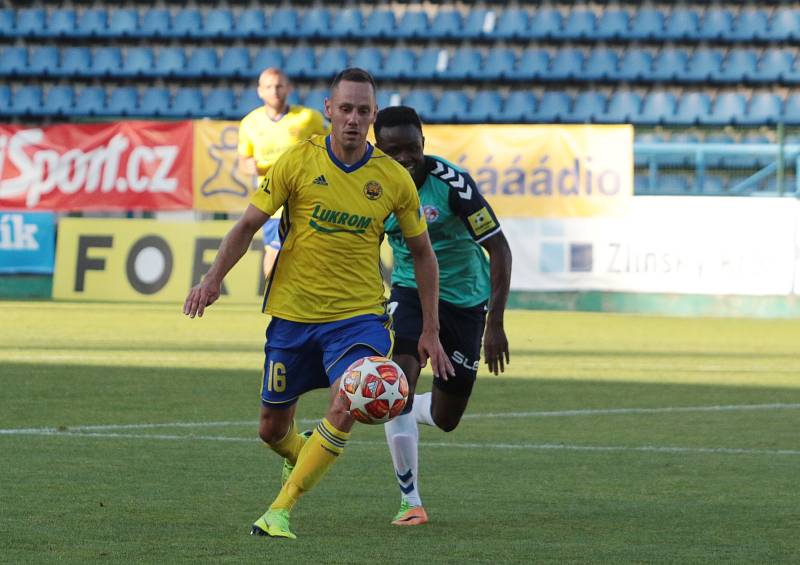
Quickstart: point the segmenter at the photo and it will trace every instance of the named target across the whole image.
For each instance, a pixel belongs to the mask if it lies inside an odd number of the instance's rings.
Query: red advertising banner
[[[0,124],[0,209],[51,210],[67,211],[80,210],[179,210],[192,208],[192,122],[127,121],[107,124],[61,125],[34,127]]]

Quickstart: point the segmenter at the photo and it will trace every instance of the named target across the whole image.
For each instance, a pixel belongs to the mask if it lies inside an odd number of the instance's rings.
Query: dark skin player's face
[[[376,144],[378,148],[397,161],[408,170],[418,187],[424,184],[426,175],[424,153],[424,138],[420,130],[412,125],[399,125],[401,126],[382,127],[376,137]]]

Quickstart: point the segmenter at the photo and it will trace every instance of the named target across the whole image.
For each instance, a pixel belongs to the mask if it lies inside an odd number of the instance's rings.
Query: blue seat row
[[[634,10],[610,7],[598,15],[591,9],[576,7],[564,15],[555,7],[543,6],[533,10],[514,7],[505,9],[473,8],[464,14],[458,10],[442,8],[431,18],[422,10],[407,10],[399,19],[391,9],[377,8],[369,11],[351,7],[336,10],[320,7],[301,10],[290,7],[234,10],[227,8],[199,9],[190,7],[171,11],[157,7],[140,10],[133,8],[89,8],[81,10],[62,8],[47,11],[42,8],[0,9],[0,37],[89,37],[108,38],[129,37],[152,38],[336,38],[540,40],[566,41],[647,40],[727,41],[732,42],[800,40],[800,9],[782,6],[773,11],[756,7],[746,7],[736,12],[725,7],[711,6],[704,10],[680,5],[671,9],[645,6]]]
[[[505,47],[495,47],[484,52],[474,47],[463,47],[452,52],[441,48],[425,48],[417,52],[404,46],[383,50],[373,47],[364,47],[349,51],[343,47],[313,48],[302,45],[285,51],[275,47],[266,47],[251,53],[246,47],[231,47],[221,50],[210,47],[185,48],[117,47],[65,47],[43,46],[29,48],[9,45],[0,52],[0,76],[30,76],[228,78],[255,78],[262,69],[272,66],[282,68],[294,79],[327,79],[346,66],[359,66],[370,71],[380,80],[489,81],[509,80],[516,81],[598,82],[605,81],[732,84],[741,83],[763,84],[772,83],[800,84],[800,61],[790,48],[734,48],[727,51],[718,48],[700,47],[693,50],[668,46],[653,52],[639,48],[622,50],[601,46],[587,52],[579,48],[569,47],[551,52],[543,48],[530,48],[518,51]]]
[[[693,194],[721,195],[738,193],[738,187],[749,177],[741,175],[726,175],[706,174],[701,177],[678,173],[660,173],[653,179],[645,173],[641,174],[636,173],[634,177],[634,190],[636,194],[688,195]],[[774,192],[778,190],[777,178],[773,175],[766,180],[759,183],[749,190]],[[787,174],[783,181],[783,193],[797,193],[797,180],[793,174]]]

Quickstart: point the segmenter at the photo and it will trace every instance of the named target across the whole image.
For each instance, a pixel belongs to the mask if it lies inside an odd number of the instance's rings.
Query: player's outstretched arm
[[[183,307],[183,312],[192,318],[196,316],[202,317],[206,307],[211,305],[219,298],[222,281],[230,270],[247,251],[256,232],[266,221],[269,217],[253,205],[249,205],[244,214],[223,239],[215,259],[209,270],[199,283],[189,291]]]
[[[491,286],[491,294],[484,341],[484,357],[490,371],[496,375],[504,371],[504,367],[510,360],[507,337],[504,330],[504,312],[509,294],[512,259],[511,250],[503,233],[499,232],[481,243],[489,253]]]
[[[438,263],[434,254],[427,231],[418,236],[405,239],[414,261],[415,277],[419,291],[423,320],[423,327],[418,346],[418,350],[422,368],[427,364],[427,359],[430,358],[434,376],[446,379],[455,374],[453,367],[444,350],[439,340],[438,295],[438,282],[439,278]]]

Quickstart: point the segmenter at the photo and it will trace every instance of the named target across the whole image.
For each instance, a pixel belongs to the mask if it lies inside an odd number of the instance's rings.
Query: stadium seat
[[[722,125],[737,124],[739,119],[745,114],[746,102],[743,94],[736,92],[725,92],[718,95],[714,101],[710,114],[700,121],[702,125]]]
[[[426,12],[415,10],[408,10],[402,17],[398,23],[394,32],[397,39],[405,39],[424,38],[428,36],[429,30],[428,18]]]
[[[300,24],[296,30],[294,36],[301,38],[319,38],[328,37],[331,26],[331,17],[330,12],[327,8],[315,7],[306,11],[301,20]]]
[[[636,121],[638,123],[653,125],[658,125],[670,122],[675,113],[676,107],[676,99],[672,93],[660,91],[655,91],[647,95],[643,102],[642,108]]]
[[[564,48],[557,51],[552,61],[551,67],[547,73],[543,78],[546,80],[565,81],[581,78],[584,64],[584,59],[582,50],[578,48]]]
[[[793,52],[788,49],[776,49],[770,48],[765,50],[757,64],[755,71],[750,74],[747,78],[749,82],[767,83],[788,82],[792,82],[793,64]]]
[[[316,110],[322,113],[324,112],[324,102],[328,95],[328,88],[316,88],[308,91],[303,99],[303,105]]]
[[[749,77],[755,73],[757,64],[757,55],[755,51],[751,49],[744,49],[734,48],[729,51],[717,73],[712,73],[712,81],[733,84],[748,81]]]
[[[361,10],[357,8],[343,8],[336,11],[328,33],[329,37],[336,39],[348,39],[360,37],[364,24],[364,19]]]
[[[500,120],[505,123],[525,123],[533,121],[537,107],[537,102],[535,96],[527,90],[521,91],[513,91],[506,97]]]
[[[601,41],[618,40],[625,38],[628,34],[630,17],[628,11],[623,9],[604,9],[600,18],[594,30],[592,37]]]
[[[447,51],[436,47],[428,47],[421,52],[415,66],[410,73],[410,78],[418,80],[431,80],[447,68],[448,56]]]
[[[97,47],[92,58],[91,75],[98,77],[116,76],[122,67],[122,56],[119,47]]]
[[[28,50],[24,47],[6,46],[0,54],[0,75],[11,76],[26,74],[28,67]]]
[[[491,37],[494,31],[496,20],[496,14],[493,10],[489,10],[481,8],[471,8],[465,18],[461,31],[454,37],[461,37],[465,39],[482,39]]]
[[[203,37],[215,39],[236,37],[237,33],[234,23],[233,13],[229,9],[223,8],[209,9],[205,14],[202,32]]]
[[[671,123],[677,125],[695,125],[704,121],[706,117],[710,114],[711,102],[707,93],[692,92],[685,93],[679,98],[675,113],[670,119]]]
[[[676,41],[681,41],[692,40],[696,38],[700,24],[700,16],[695,10],[688,8],[679,6],[672,9],[668,20],[665,26],[662,37],[667,40]]]
[[[408,79],[415,73],[416,59],[413,53],[410,49],[402,47],[395,47],[388,52],[385,62],[382,68],[378,70],[375,76],[379,79],[390,79],[397,80]]]
[[[155,117],[168,115],[170,104],[170,96],[169,92],[166,88],[158,87],[149,87],[143,91],[138,109],[141,116]]]
[[[105,109],[104,115],[109,116],[133,116],[138,115],[138,93],[136,87],[118,87],[111,90]]]
[[[175,76],[187,78],[213,77],[216,76],[218,65],[218,57],[215,49],[211,47],[197,47],[189,56],[184,67],[175,71]]]
[[[664,15],[658,8],[652,8],[644,7],[638,9],[630,25],[628,32],[628,38],[636,40],[648,40],[657,39],[663,37],[665,24],[664,19]]]
[[[0,37],[13,37],[16,33],[16,23],[15,12],[10,9],[2,8],[0,11]],[[7,87],[1,87],[3,92],[8,93],[8,99],[10,102],[10,89]],[[0,112],[2,112],[3,108],[0,108]]]
[[[173,76],[177,76],[182,73],[186,64],[186,58],[183,49],[179,47],[163,47],[159,50],[153,70],[153,75],[164,77]]]
[[[317,64],[306,72],[306,76],[310,78],[330,80],[341,70],[348,67],[348,53],[343,47],[328,47],[321,52],[318,59]]]
[[[73,107],[75,95],[72,86],[64,85],[58,85],[52,87],[47,91],[43,105],[41,109],[41,114],[46,116],[57,117],[64,117],[70,115]]]
[[[26,85],[17,88],[13,95],[10,115],[23,116],[37,115],[42,106],[43,98],[42,88],[38,86]]]
[[[472,78],[480,72],[481,66],[481,54],[479,50],[471,47],[464,47],[456,50],[454,55],[449,61],[447,68],[438,74],[439,78],[447,80],[464,80],[468,78]]]
[[[439,11],[433,19],[430,26],[429,33],[430,38],[439,40],[446,39],[461,38],[464,23],[459,12],[451,9],[444,9]]]
[[[775,42],[796,41],[800,38],[800,11],[796,8],[782,7],[778,7],[773,14],[767,32],[767,40]]]
[[[562,121],[562,118],[568,116],[571,111],[571,98],[566,92],[560,91],[546,91],[541,98],[539,105],[533,116],[536,122],[541,123],[558,123]]]
[[[705,83],[709,81],[712,77],[717,75],[722,64],[722,60],[723,56],[721,50],[702,47],[699,47],[691,56],[687,64],[687,69],[682,78],[683,81]]]
[[[670,154],[665,154],[649,157],[654,161],[661,167],[666,168],[686,168],[693,167],[695,162],[694,157],[686,154],[675,151]],[[677,133],[669,137],[663,141],[672,144],[694,144],[699,142],[697,135],[689,133]]]
[[[570,40],[583,40],[596,37],[594,34],[596,23],[596,17],[593,11],[578,8],[570,11],[563,25],[560,35],[563,39]]]
[[[520,32],[513,36],[513,38],[526,39],[550,39],[557,40],[561,35],[561,27],[563,23],[563,19],[560,12],[554,8],[548,7],[541,7],[534,13],[532,18],[528,19],[528,13],[524,11],[520,14],[510,14],[509,19],[519,18],[519,25],[523,26]],[[508,13],[507,9],[501,19]],[[506,25],[512,26],[515,24],[511,23]]]
[[[106,10],[101,8],[89,8],[84,11],[78,16],[77,27],[72,35],[76,37],[89,38],[107,37],[108,32],[108,16]],[[80,104],[80,96],[77,103]]]
[[[220,119],[237,119],[241,117],[234,114],[236,105],[235,98],[233,91],[228,88],[222,87],[210,89],[204,98],[202,114],[205,117]]]
[[[46,37],[60,38],[71,37],[77,27],[77,19],[75,11],[69,8],[58,8],[51,11],[47,22],[47,26],[45,32]]]
[[[246,88],[240,94],[236,108],[235,115],[243,117],[253,110],[264,105],[264,103],[258,96],[257,91],[253,88]]]
[[[267,37],[276,38],[286,38],[295,37],[299,26],[298,18],[298,14],[296,10],[292,8],[280,8],[272,11],[267,29]]]
[[[199,10],[195,8],[183,8],[174,14],[170,36],[174,38],[200,38],[204,37],[203,23],[202,16]]]
[[[91,76],[92,72],[91,53],[88,47],[68,47],[61,50],[61,63],[58,70],[60,74],[64,76],[81,77]]]
[[[367,18],[365,26],[360,32],[361,36],[368,39],[384,39],[392,37],[395,31],[396,21],[394,14],[391,10],[383,9],[378,8],[372,11]]]
[[[154,57],[152,49],[148,47],[130,47],[127,48],[123,63],[118,73],[120,76],[131,77],[149,76],[153,73],[154,63]]]
[[[21,69],[20,74],[31,76],[49,76],[58,74],[60,53],[58,48],[53,46],[44,46],[31,49],[27,64]]]
[[[690,192],[691,186],[689,179],[686,175],[668,173],[668,174],[659,174],[657,181],[656,193],[667,195],[681,195]]]
[[[550,66],[550,56],[546,50],[542,48],[528,48],[521,53],[518,64],[509,77],[514,80],[527,81],[542,79],[548,74]]]
[[[472,77],[482,80],[500,80],[509,78],[513,75],[516,58],[514,53],[511,49],[503,47],[494,47],[488,51],[485,60],[479,69],[473,71]]]
[[[800,93],[793,93],[788,95],[784,103],[783,116],[783,121],[788,125],[800,125]]]
[[[698,28],[696,39],[710,41],[725,39],[730,36],[733,24],[733,15],[727,8],[717,7],[709,7],[704,14],[701,25]]]
[[[387,108],[387,107],[400,105],[401,101],[401,97],[399,93],[395,92],[388,92],[384,90],[378,90],[376,101],[379,109]]]
[[[627,91],[615,91],[609,98],[608,106],[604,115],[597,117],[597,121],[601,123],[632,123],[637,119],[641,108],[641,96],[635,92]]]
[[[294,48],[287,54],[284,68],[284,72],[291,78],[296,78],[303,79],[312,75],[316,66],[316,58],[313,50],[309,47],[304,47],[300,46]]]
[[[479,91],[472,99],[469,105],[469,109],[461,116],[458,121],[468,123],[474,123],[479,124],[497,122],[502,110],[502,106],[503,102],[501,96],[496,91]]]
[[[166,112],[162,111],[160,115],[166,115],[175,118],[187,118],[202,117],[203,113],[204,103],[202,93],[199,88],[184,87],[176,89],[171,104]]]
[[[432,114],[429,115],[429,120],[440,123],[459,123],[467,113],[469,105],[469,99],[466,93],[459,91],[444,91],[440,97]]]
[[[653,62],[653,67],[650,73],[650,78],[655,81],[661,81],[665,82],[680,81],[686,72],[689,55],[683,48],[665,47],[658,52]]]
[[[592,81],[601,81],[606,80],[617,75],[617,71],[619,60],[617,53],[612,49],[600,46],[593,49],[586,60],[584,66],[582,73],[581,78]]]
[[[251,69],[253,78],[257,80],[258,77],[262,71],[268,68],[278,68],[280,69],[284,67],[284,57],[280,49],[275,47],[266,47],[255,53],[250,68]]]
[[[248,49],[244,47],[228,47],[223,52],[214,76],[223,77],[231,77],[242,78],[249,77],[255,73],[251,72]]]
[[[737,118],[737,123],[744,125],[771,125],[777,123],[782,118],[782,101],[777,94],[762,92],[753,94],[753,95],[748,105],[746,114]]]
[[[764,10],[759,8],[749,7],[741,10],[733,22],[732,27],[726,37],[728,39],[737,42],[743,42],[745,43],[764,40],[768,38],[769,20],[768,13]]]
[[[44,35],[46,27],[46,19],[45,10],[41,8],[25,8],[17,11],[16,24],[14,30],[17,37],[30,38]]]
[[[710,174],[705,174],[699,189],[702,194],[711,194],[711,195],[724,193],[725,189],[725,178],[718,175]]]
[[[652,75],[653,62],[652,55],[647,51],[640,49],[630,49],[625,51],[619,63],[616,78],[625,81],[636,81],[648,79]]]
[[[267,23],[264,10],[256,8],[243,10],[236,19],[235,36],[248,39],[259,38],[263,38],[267,37]]]
[[[171,23],[172,19],[168,10],[161,8],[151,8],[144,13],[137,35],[144,38],[165,38],[171,36]]]
[[[524,39],[530,35],[529,22],[529,16],[526,10],[516,8],[505,8],[497,21],[497,24],[492,35],[494,39],[508,40],[515,39]],[[532,24],[531,28],[536,29]]]
[[[0,84],[0,116],[9,116],[13,114],[12,105],[12,98],[11,91],[10,87],[4,84]]]
[[[403,97],[402,104],[414,108],[422,119],[426,121],[429,119],[433,112],[435,104],[435,100],[432,94],[426,90],[418,90],[416,89],[411,91]]]
[[[607,102],[606,96],[600,92],[590,91],[582,91],[576,97],[573,103],[572,110],[566,115],[562,117],[562,121],[570,123],[589,123],[598,121],[600,117],[604,115]]]
[[[138,10],[131,8],[126,9],[120,8],[114,8],[110,13],[110,17],[107,28],[105,30],[104,35],[108,37],[118,38],[137,37],[139,33],[139,14]]]
[[[106,94],[104,88],[97,86],[90,86],[84,88],[78,92],[77,97],[72,112],[73,115],[82,117],[93,116],[99,116],[104,114],[106,103]]]
[[[374,47],[362,47],[354,51],[352,57],[350,64],[355,67],[361,68],[366,70],[375,76],[379,76],[383,66],[381,51]]]

